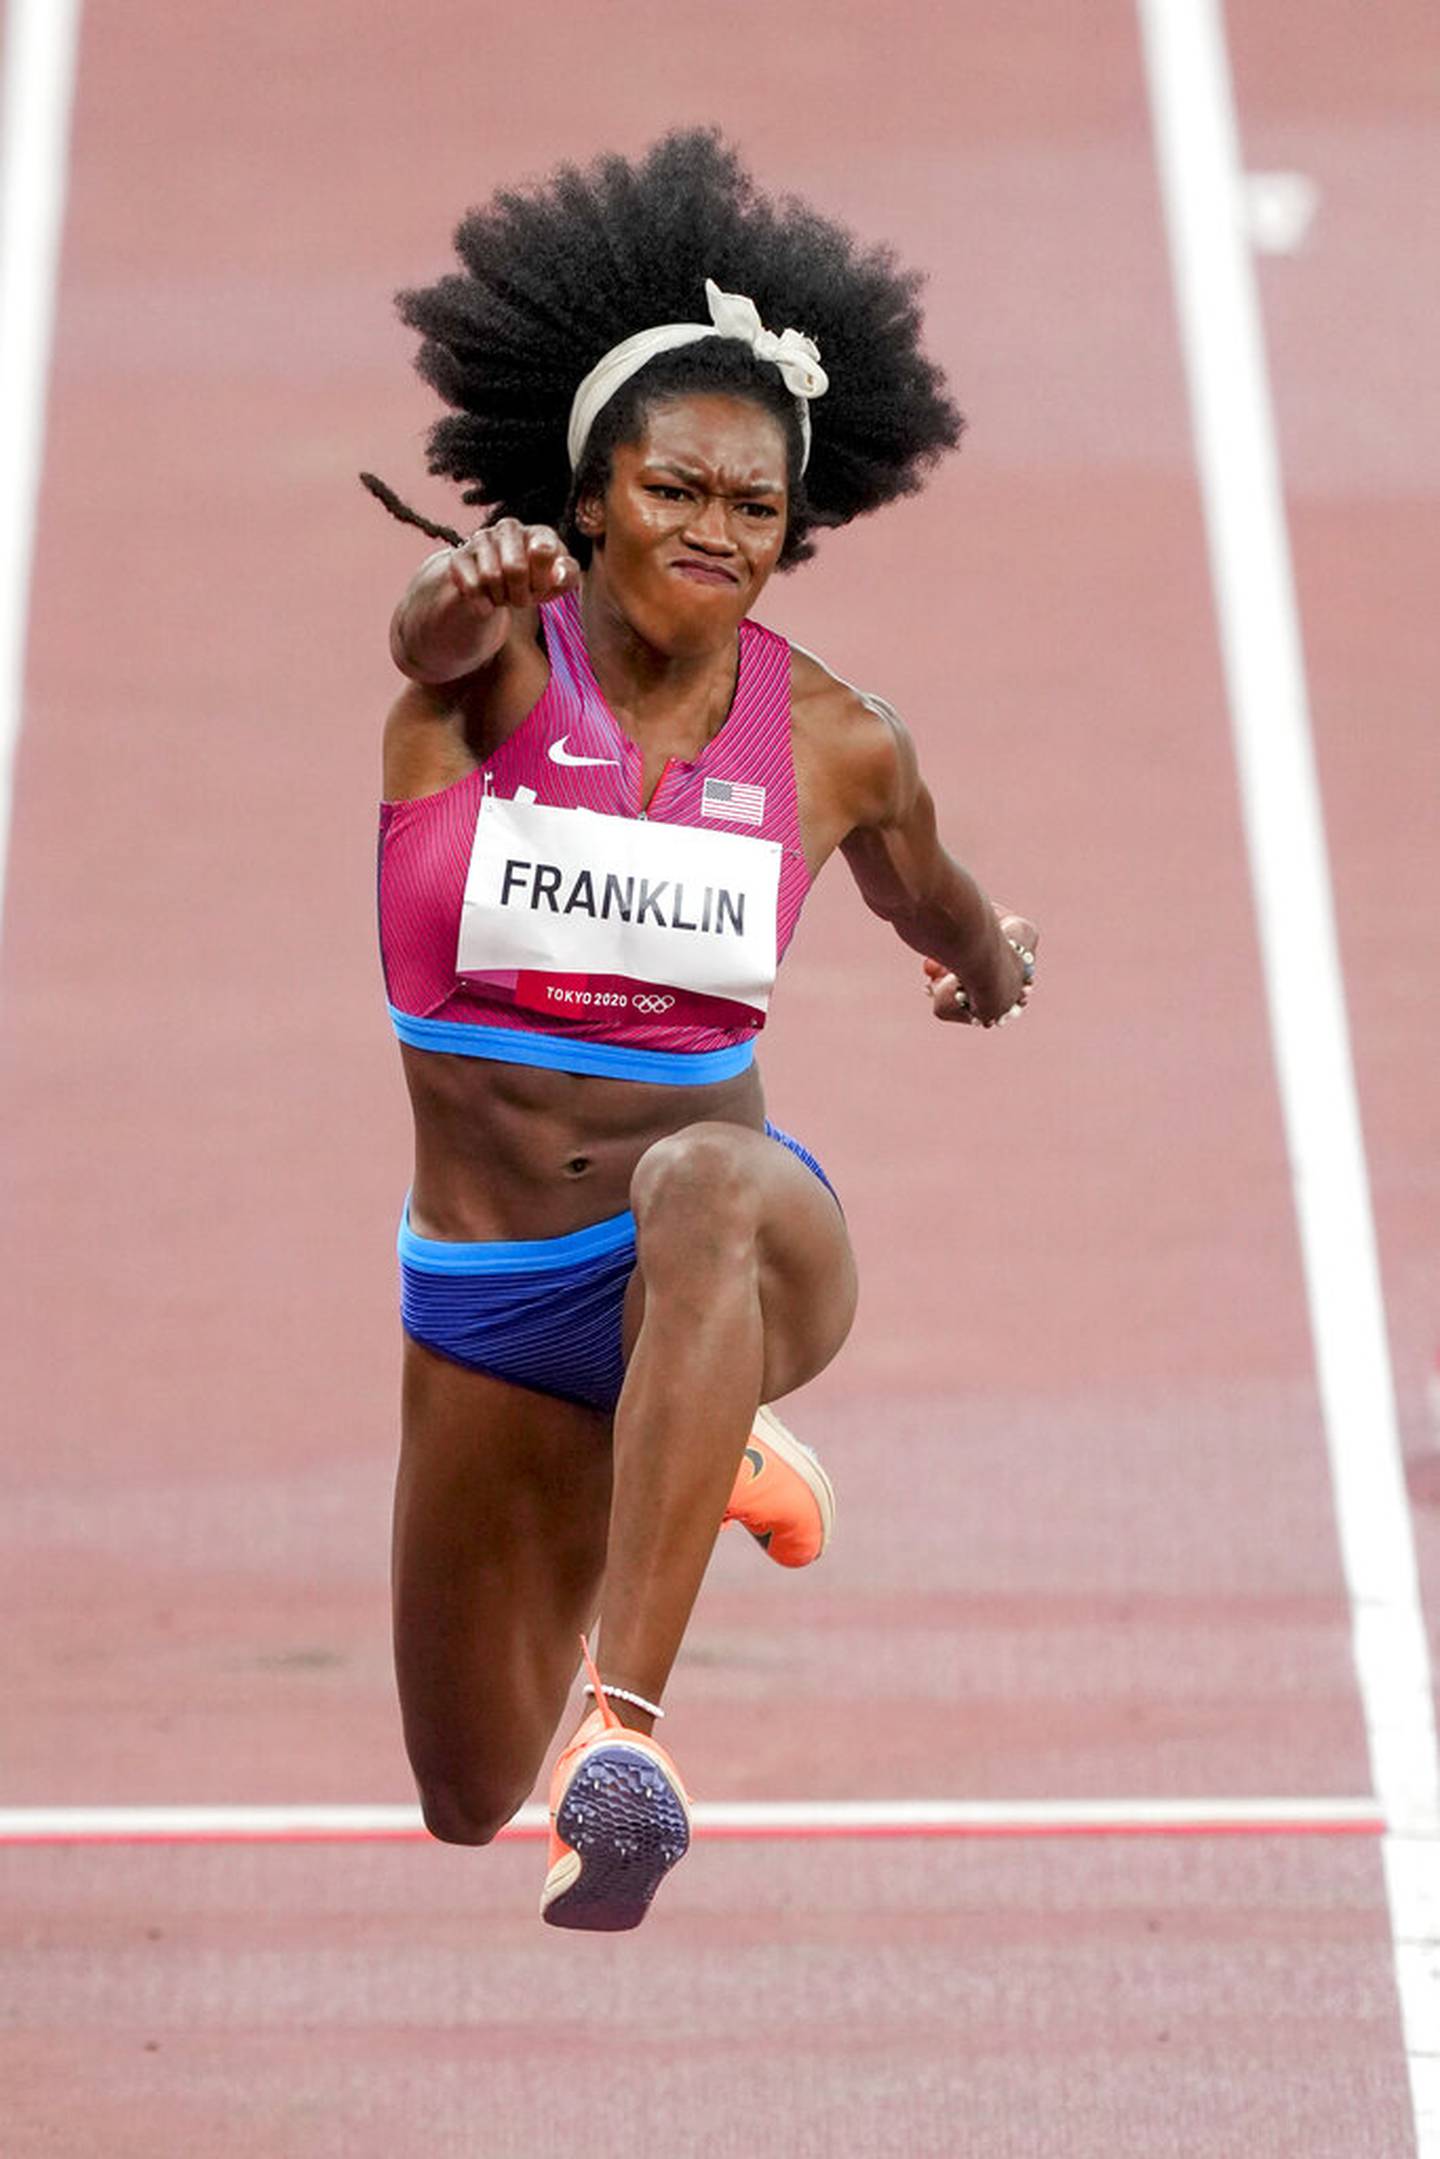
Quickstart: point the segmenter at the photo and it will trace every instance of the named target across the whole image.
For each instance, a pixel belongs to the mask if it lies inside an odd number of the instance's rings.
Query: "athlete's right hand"
[[[495,608],[528,608],[546,603],[579,586],[581,569],[552,527],[524,524],[511,517],[476,530],[463,545],[450,551],[449,574],[459,593]]]

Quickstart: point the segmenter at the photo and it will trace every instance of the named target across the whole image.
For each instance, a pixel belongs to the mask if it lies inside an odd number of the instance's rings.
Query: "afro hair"
[[[463,501],[500,515],[557,526],[585,559],[573,509],[580,495],[603,490],[616,443],[635,440],[653,403],[696,390],[749,396],[777,415],[787,430],[791,484],[790,516],[780,567],[813,554],[813,529],[839,526],[917,488],[941,453],[957,445],[963,425],[938,368],[921,352],[920,273],[900,268],[890,248],[867,246],[798,200],[765,198],[716,131],[670,133],[635,164],[611,155],[584,169],[566,165],[537,187],[504,191],[463,218],[454,239],[462,270],[397,296],[400,316],[420,336],[417,369],[451,409],[428,433],[428,469],[462,484]],[[658,356],[631,378],[597,417],[579,472],[569,472],[565,433],[577,384],[609,350],[638,330],[662,323],[703,320],[705,278],[752,298],[768,328],[796,327],[816,339],[831,387],[811,408],[814,446],[802,480],[797,408],[776,367],[756,359],[743,342],[716,337]]]

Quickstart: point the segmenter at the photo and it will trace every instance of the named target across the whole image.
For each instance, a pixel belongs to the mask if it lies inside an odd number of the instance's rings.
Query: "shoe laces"
[[[584,1669],[594,1702],[601,1715],[605,1729],[625,1729],[623,1722],[610,1704],[591,1653],[587,1637],[582,1633],[580,1639]]]

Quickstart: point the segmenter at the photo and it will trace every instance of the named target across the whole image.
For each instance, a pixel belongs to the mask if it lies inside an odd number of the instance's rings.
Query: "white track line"
[[[714,1839],[805,1840],[839,1837],[859,1838],[1312,1835],[1380,1835],[1386,1825],[1373,1799],[1325,1798],[953,1802],[939,1801],[747,1802],[699,1804],[693,1812],[696,1834]],[[140,1842],[169,1844],[408,1840],[426,1835],[416,1806],[249,1806],[25,1808],[0,1810],[0,1846]],[[501,1834],[508,1839],[537,1839],[547,1831],[546,1809],[525,1806]]]
[[[26,632],[36,516],[41,478],[54,303],[66,191],[69,127],[81,0],[8,0],[4,50],[3,162],[0,166],[0,472],[4,477],[0,490],[0,903],[3,897],[12,803],[14,759],[23,713]]]
[[[1138,0],[1205,511],[1211,570],[1229,694],[1279,1086],[1292,1168],[1307,1293],[1374,1786],[1394,1836],[1387,1840],[1386,1875],[1420,2159],[1440,2159],[1440,1966],[1424,1951],[1440,1901],[1440,1787],[1429,1660],[1403,1469],[1363,1145],[1354,1081],[1258,298],[1246,236],[1246,200],[1220,0]]]

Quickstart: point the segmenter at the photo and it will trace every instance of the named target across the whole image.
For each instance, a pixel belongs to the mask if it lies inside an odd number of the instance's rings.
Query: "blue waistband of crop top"
[[[698,1085],[729,1079],[748,1069],[754,1058],[753,1038],[719,1050],[688,1053],[653,1051],[609,1043],[573,1040],[534,1029],[511,1029],[413,1016],[389,1005],[390,1017],[398,1038],[413,1047],[507,1063],[669,1085]]]

